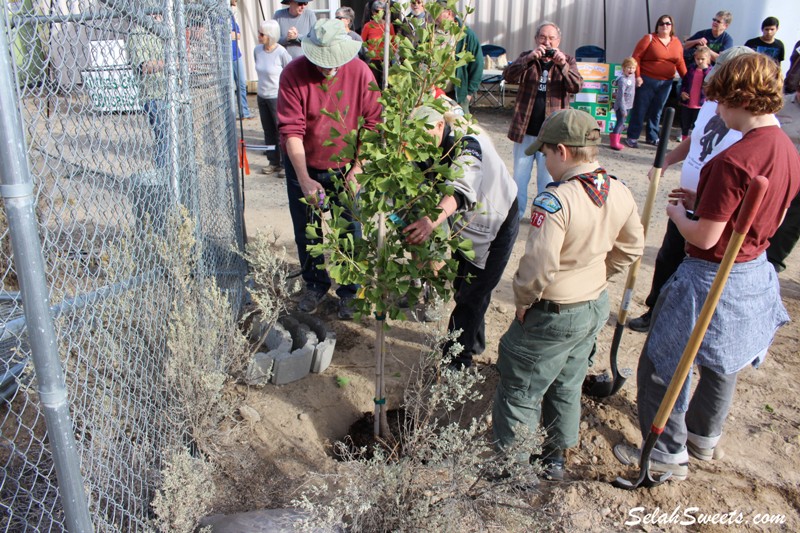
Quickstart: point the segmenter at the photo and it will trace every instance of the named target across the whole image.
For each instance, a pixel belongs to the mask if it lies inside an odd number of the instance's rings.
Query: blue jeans
[[[459,254],[456,256],[458,263],[457,275],[454,281],[454,296],[455,306],[451,314],[448,325],[448,331],[463,330],[456,341],[463,346],[463,351],[452,361],[458,365],[466,367],[471,366],[473,356],[482,353],[485,348],[485,314],[491,300],[492,292],[499,282],[510,257],[519,229],[516,201],[510,208],[506,219],[490,245],[487,260],[483,269],[472,264]],[[446,355],[452,342],[446,344],[443,351]]]
[[[680,464],[689,460],[686,441],[690,440],[702,448],[714,448],[719,441],[733,400],[738,373],[728,374],[721,374],[699,365],[699,379],[687,411],[672,410],[662,433],[651,453],[651,459],[669,464]],[[637,401],[639,424],[643,440],[647,438],[662,400],[669,386],[656,376],[655,367],[644,350],[640,356],[637,372]]]
[[[165,168],[167,165],[168,149],[168,134],[167,103],[163,100],[149,100],[143,103],[144,110],[147,114],[149,123],[154,135],[154,145],[153,156],[156,168]]]
[[[248,104],[247,99],[246,74],[243,60],[240,58],[237,60],[233,61],[233,75],[235,86],[237,87],[240,109],[238,107],[235,114],[244,118],[251,118],[252,116]]]
[[[519,219],[523,218],[528,205],[528,186],[532,173],[534,161],[537,163],[537,194],[545,189],[548,183],[553,181],[546,167],[544,154],[540,151],[530,157],[525,154],[525,150],[536,140],[536,136],[525,135],[521,143],[514,143],[513,148],[514,172],[514,179],[517,185],[518,190],[517,194],[518,214]]]
[[[626,138],[637,141],[643,128],[643,120],[647,121],[646,140],[653,141],[659,138],[659,125],[662,110],[669,96],[672,83],[672,79],[660,80],[642,76],[643,84],[636,89],[633,107],[630,114],[630,119]]]
[[[304,197],[294,167],[285,152],[282,156],[286,175],[288,200],[298,254],[302,272],[302,276],[308,290],[321,293],[327,292],[331,286],[331,280],[327,272],[324,268],[324,256],[312,257],[307,249],[309,245],[319,244],[322,239],[309,239],[306,234],[306,225],[314,223],[319,224],[319,217],[316,211],[301,201]],[[308,168],[308,172],[311,178],[317,181],[323,186],[326,195],[330,202],[340,205],[336,198],[341,189],[334,183],[334,177],[338,175],[343,178],[346,167],[336,173],[325,170]],[[345,211],[343,217],[351,223],[347,233],[352,234],[354,239],[361,239],[361,225],[355,221],[351,213]],[[355,297],[359,287],[355,284],[338,286],[336,292],[340,299]]]

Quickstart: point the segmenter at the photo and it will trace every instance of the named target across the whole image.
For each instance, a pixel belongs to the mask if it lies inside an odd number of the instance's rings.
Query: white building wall
[[[800,37],[800,2],[783,0],[587,0],[459,0],[457,4],[462,11],[469,4],[475,9],[466,21],[484,44],[496,44],[506,48],[509,60],[514,60],[521,52],[533,48],[535,29],[542,21],[548,20],[557,23],[562,30],[561,48],[572,55],[578,46],[590,44],[604,47],[604,5],[605,15],[607,61],[618,62],[630,55],[637,41],[648,32],[647,7],[649,3],[650,32],[655,30],[654,22],[660,15],[670,14],[676,22],[675,33],[681,40],[702,29],[710,28],[713,15],[720,10],[730,10],[733,14],[734,20],[729,30],[736,44],[743,44],[745,40],[760,35],[760,23],[767,16],[776,16],[782,21],[778,36],[787,47],[787,60],[782,64],[785,72],[792,46]],[[242,47],[249,80],[255,80],[256,76],[252,64],[252,51],[257,42],[257,31],[262,9],[265,17],[270,18],[275,10],[283,7],[278,0],[239,0],[239,16],[243,37]],[[340,5],[349,5],[355,7],[357,19],[361,14],[362,0],[314,0],[308,6],[326,14]]]

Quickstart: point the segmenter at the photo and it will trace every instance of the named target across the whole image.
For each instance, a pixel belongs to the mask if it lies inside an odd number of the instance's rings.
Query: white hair
[[[280,27],[277,21],[273,20],[265,20],[260,23],[259,27],[259,31],[268,37],[268,43],[273,44],[278,42],[280,38]]]

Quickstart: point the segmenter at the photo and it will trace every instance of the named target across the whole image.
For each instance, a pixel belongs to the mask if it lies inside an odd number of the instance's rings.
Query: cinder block
[[[266,384],[270,378],[274,363],[274,356],[264,352],[259,352],[254,355],[249,364],[246,372],[244,380],[247,385],[254,386],[262,386]]]
[[[289,317],[281,317],[280,322],[291,334],[293,339],[292,352],[277,354],[274,361],[271,382],[276,385],[286,384],[303,378],[310,372],[317,340],[316,334],[311,331],[309,327]]]
[[[319,341],[316,347],[311,367],[311,372],[320,373],[327,369],[332,360],[336,342],[336,335],[334,331],[328,328],[325,322],[314,316],[303,313],[292,313],[292,318],[308,326],[316,334]]]
[[[291,352],[293,341],[291,334],[280,323],[276,323],[270,330],[261,348],[268,351],[261,351],[255,354],[249,364],[244,379],[246,384],[253,386],[263,386],[270,380],[275,358],[283,354],[287,354]],[[263,335],[263,327],[258,334]]]
[[[285,329],[280,323],[276,323],[273,328],[269,332],[265,340],[265,344],[268,351],[283,351],[287,352],[292,350],[293,340],[290,332]]]

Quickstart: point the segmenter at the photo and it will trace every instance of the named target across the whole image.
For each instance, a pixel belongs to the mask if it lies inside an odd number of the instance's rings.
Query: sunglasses
[[[714,19],[713,17],[712,22],[720,24],[724,23],[723,22],[722,20],[715,18]]]
[[[672,22],[666,21],[662,21],[657,24],[657,25],[662,26],[671,26],[672,24]]]

